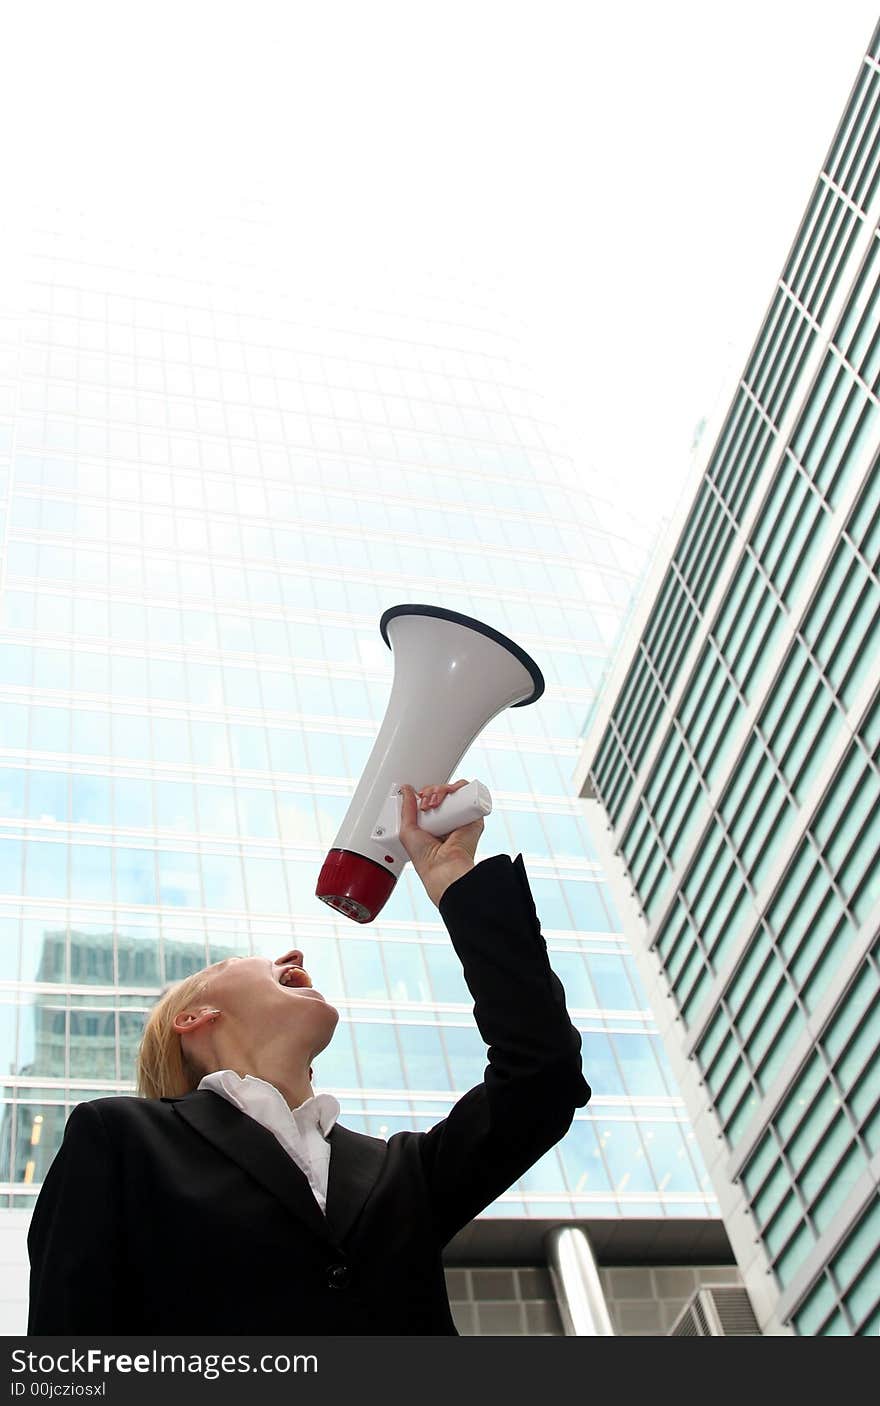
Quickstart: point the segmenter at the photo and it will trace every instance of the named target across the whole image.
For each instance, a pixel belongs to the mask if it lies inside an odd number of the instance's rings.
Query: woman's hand
[[[400,841],[408,854],[432,902],[438,906],[445,889],[455,880],[474,867],[474,855],[485,822],[480,818],[453,831],[442,840],[417,827],[418,809],[427,810],[436,808],[445,796],[468,784],[467,780],[460,780],[452,784],[427,786],[417,793],[408,785],[401,786],[403,799],[400,829]]]

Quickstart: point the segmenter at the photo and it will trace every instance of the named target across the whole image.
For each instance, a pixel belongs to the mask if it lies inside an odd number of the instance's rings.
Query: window
[[[28,897],[67,898],[67,847],[62,843],[53,843],[30,840],[26,842],[25,877],[24,892]]]
[[[379,943],[371,940],[342,938],[338,941],[343,975],[348,996],[355,999],[389,999]]]
[[[71,778],[71,793],[72,797],[71,816],[72,822],[107,826],[112,826],[111,786],[110,777],[89,776],[74,774]]]
[[[283,864],[279,858],[261,857],[245,855],[243,861],[247,889],[248,905],[249,911],[268,911],[282,913],[288,913],[290,906]],[[206,889],[208,883],[206,870]]]
[[[364,1084],[369,1087],[396,1089],[403,1089],[405,1085],[394,1026],[389,1024],[362,1022],[353,1022],[351,1026],[362,1072]]]
[[[176,782],[159,780],[155,784],[156,824],[159,828],[192,832],[197,829],[194,794],[192,785],[187,782]]]
[[[187,852],[159,851],[158,856],[160,896],[160,904],[174,907],[201,907],[201,888],[198,857],[195,853]]]
[[[452,1087],[447,1069],[439,1031],[432,1026],[402,1024],[397,1028],[403,1055],[403,1062],[408,1086],[415,1090],[446,1090]]]
[[[347,1089],[358,1090],[362,1082],[356,1059],[352,1035],[352,1027],[347,1023],[341,1023],[337,1026],[330,1044],[315,1058],[313,1085],[316,1091]]]
[[[70,884],[71,898],[75,901],[113,902],[111,858],[112,852],[109,846],[70,844],[71,873]]]

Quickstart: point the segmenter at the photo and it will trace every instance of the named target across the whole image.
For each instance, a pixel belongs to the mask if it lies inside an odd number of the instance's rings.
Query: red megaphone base
[[[383,908],[396,884],[396,876],[374,861],[352,851],[334,848],[328,853],[320,872],[315,893],[319,899],[357,923],[367,923],[373,920]]]

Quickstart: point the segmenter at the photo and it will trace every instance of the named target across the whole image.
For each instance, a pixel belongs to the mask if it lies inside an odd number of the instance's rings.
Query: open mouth
[[[280,984],[287,987],[308,988],[312,988],[312,983],[311,979],[302,967],[295,966],[291,966],[284,969],[279,979]]]

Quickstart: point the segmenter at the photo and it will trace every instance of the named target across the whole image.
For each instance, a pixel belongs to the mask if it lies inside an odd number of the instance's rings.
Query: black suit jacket
[[[562,1137],[591,1094],[581,1072],[580,1037],[567,1016],[563,987],[552,972],[521,857],[487,858],[448,888],[439,905],[474,1001],[475,1020],[490,1050],[484,1081],[460,1098],[446,1118],[426,1132],[397,1132],[386,1142],[337,1125],[332,1130],[326,1217],[318,1205],[305,1177],[269,1131],[208,1089],[161,1101],[109,1096],[76,1106],[36,1204],[28,1239],[31,1261],[30,1334],[139,1334],[455,1335],[440,1256],[443,1246]]]

